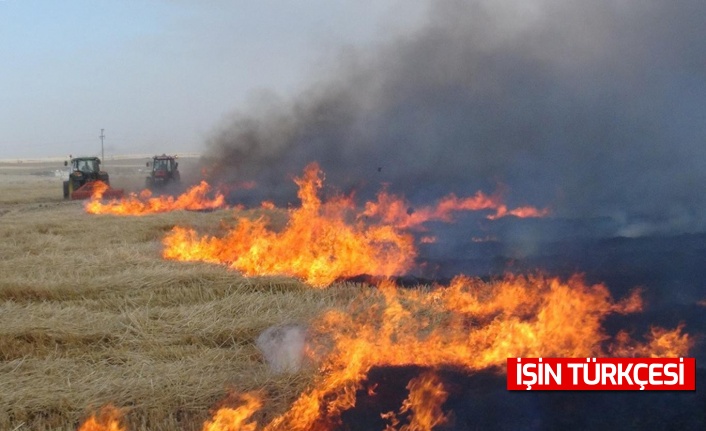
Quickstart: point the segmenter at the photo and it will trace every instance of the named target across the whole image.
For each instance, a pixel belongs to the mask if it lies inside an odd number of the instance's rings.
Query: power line
[[[104,129],[101,129],[101,134],[99,137],[101,140],[101,161],[105,160],[104,159],[104,137],[105,139],[104,133]]]

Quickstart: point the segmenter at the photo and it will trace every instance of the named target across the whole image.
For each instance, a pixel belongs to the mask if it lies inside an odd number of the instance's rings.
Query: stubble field
[[[517,261],[519,267],[550,269],[549,274],[564,274],[566,282],[540,275],[464,280],[458,286],[438,289],[336,283],[321,290],[287,277],[244,277],[222,265],[162,259],[162,238],[176,226],[190,226],[200,233],[217,236],[237,224],[240,217],[255,219],[266,215],[272,231],[290,230],[294,212],[278,209],[178,211],[131,217],[87,214],[83,202],[61,199],[61,160],[30,163],[0,162],[0,430],[76,431],[90,416],[111,405],[120,409],[121,431],[280,429],[368,431],[374,429],[430,429],[449,430],[502,429],[703,429],[703,390],[646,394],[635,392],[558,393],[505,391],[504,374],[498,372],[507,357],[684,356],[703,357],[703,233],[663,238],[582,239],[566,256],[535,254]],[[265,329],[280,325],[308,326],[306,349],[317,364],[286,373],[273,372],[256,343]],[[106,161],[113,187],[137,192],[144,186],[144,158]],[[243,428],[228,417],[218,429],[203,425],[230,407],[244,404],[233,394],[255,393],[263,402]],[[413,427],[416,416],[405,410],[427,370],[438,372],[418,407],[440,413],[436,426]],[[507,260],[494,243],[467,246],[480,248],[460,261],[460,266],[489,268],[488,263]],[[195,159],[180,159],[183,183],[195,184]],[[506,225],[539,228],[563,221],[510,219]],[[580,262],[584,275],[573,279],[569,270]],[[116,427],[82,428],[82,431],[119,431]],[[697,388],[704,384],[703,367],[698,366]],[[335,228],[323,238],[342,236]],[[424,278],[398,279],[404,285]],[[304,241],[302,251],[315,245]],[[357,276],[347,280],[376,280]]]
[[[232,211],[196,212],[181,211],[140,217],[95,216],[84,212],[82,202],[61,200],[61,179],[48,174],[61,163],[5,163],[0,166],[0,377],[0,430],[76,430],[81,422],[104,405],[112,404],[122,409],[127,430],[198,430],[229,391],[265,390],[269,401],[260,419],[282,412],[314,377],[310,369],[291,374],[275,374],[269,370],[255,344],[256,337],[265,329],[275,324],[304,323],[323,310],[348,303],[356,294],[356,285],[336,286],[322,291],[288,278],[245,278],[220,266],[162,260],[160,239],[176,224],[207,227],[234,220]],[[145,178],[138,168],[144,161],[140,160],[105,163],[108,172],[123,172],[110,178],[114,186],[138,191]],[[238,214],[257,216],[257,210]]]

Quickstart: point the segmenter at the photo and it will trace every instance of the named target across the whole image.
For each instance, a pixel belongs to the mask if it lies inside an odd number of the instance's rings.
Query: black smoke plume
[[[689,232],[703,229],[706,224],[706,41],[706,3],[702,0],[431,0],[424,24],[367,49],[346,49],[324,75],[318,70],[307,89],[292,100],[264,99],[224,123],[209,139],[205,162],[212,182],[257,181],[256,198],[295,203],[293,177],[309,162],[318,160],[330,183],[345,191],[355,190],[367,198],[386,183],[392,192],[405,194],[413,203],[428,203],[450,192],[468,196],[479,189],[490,192],[505,186],[508,205],[550,206],[559,218],[607,217],[620,224],[623,234],[639,235],[660,232]]]

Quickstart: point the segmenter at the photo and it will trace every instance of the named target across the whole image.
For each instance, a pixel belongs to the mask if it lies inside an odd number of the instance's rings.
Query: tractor
[[[180,174],[178,170],[178,163],[176,160],[176,156],[169,156],[164,154],[160,156],[156,155],[152,158],[152,162],[147,162],[145,166],[152,168],[150,174],[146,179],[146,187],[149,189],[162,188],[171,185],[178,185],[180,182]]]
[[[70,199],[74,200],[90,198],[93,193],[93,189],[97,182],[102,182],[109,186],[109,176],[107,172],[100,170],[100,166],[101,160],[97,157],[77,157],[70,160],[70,172],[68,181],[63,181],[63,195],[65,199]],[[123,190],[109,188],[101,195],[106,198],[119,198],[123,196]],[[63,166],[69,166],[69,162],[65,161]]]

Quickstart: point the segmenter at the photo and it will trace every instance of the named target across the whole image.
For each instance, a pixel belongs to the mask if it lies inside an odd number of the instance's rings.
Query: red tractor
[[[178,163],[176,160],[176,156],[169,156],[164,154],[160,156],[155,155],[152,159],[152,163],[148,162],[146,164],[147,167],[152,167],[150,174],[146,179],[146,187],[149,189],[162,188],[171,185],[178,185],[180,181],[180,174],[178,170]]]

